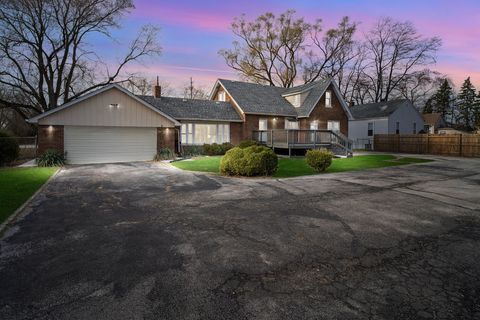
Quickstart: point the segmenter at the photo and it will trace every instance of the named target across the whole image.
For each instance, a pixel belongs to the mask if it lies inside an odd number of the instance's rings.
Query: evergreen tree
[[[480,90],[479,90],[474,106],[473,112],[474,126],[478,129],[480,129]]]
[[[446,119],[446,115],[450,113],[451,115],[452,111],[452,104],[454,101],[452,88],[449,83],[447,79],[444,79],[438,90],[434,96],[434,111],[441,113],[443,118]]]
[[[433,105],[434,101],[434,97],[432,95],[426,102],[423,109],[423,113],[425,114],[429,113],[433,113],[434,112]]]
[[[468,128],[473,128],[476,122],[475,115],[477,101],[476,90],[470,80],[469,76],[464,82],[457,97],[457,101],[456,105],[459,111],[461,122]]]

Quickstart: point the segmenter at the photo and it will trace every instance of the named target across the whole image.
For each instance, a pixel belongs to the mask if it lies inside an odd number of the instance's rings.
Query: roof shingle
[[[397,110],[399,107],[412,103],[407,99],[399,99],[395,100],[392,100],[385,102],[372,103],[354,106],[350,107],[350,111],[352,115],[355,120],[361,119],[376,118],[387,117]]]

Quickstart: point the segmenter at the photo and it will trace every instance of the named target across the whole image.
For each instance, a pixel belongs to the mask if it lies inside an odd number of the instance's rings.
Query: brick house
[[[67,153],[67,160],[71,163],[94,163],[151,160],[158,149],[167,147],[181,153],[182,146],[229,142],[235,145],[245,139],[256,139],[274,148],[291,147],[309,148],[335,144],[339,145],[347,141],[348,129],[348,121],[351,117],[349,110],[339,93],[338,87],[333,80],[319,81],[291,88],[282,88],[229,80],[219,79],[214,85],[209,100],[182,99],[162,96],[160,86],[154,86],[152,96],[135,95],[124,88],[114,84],[85,95],[75,100],[28,120],[38,125],[38,149],[39,155],[49,149],[55,149]]]

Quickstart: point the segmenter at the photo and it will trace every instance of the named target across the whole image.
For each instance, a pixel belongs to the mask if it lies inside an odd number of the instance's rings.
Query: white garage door
[[[156,128],[107,127],[96,127],[64,126],[64,147],[67,154],[68,163],[75,164],[100,163],[124,162],[135,161],[143,161],[152,160],[156,152],[157,144],[157,139]]]

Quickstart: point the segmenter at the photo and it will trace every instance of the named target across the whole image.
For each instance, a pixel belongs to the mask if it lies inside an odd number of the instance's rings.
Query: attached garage
[[[77,164],[96,163],[138,161],[145,161],[152,160],[157,151],[157,128],[110,127],[94,127],[64,126],[64,149],[67,154],[68,162]]]
[[[73,164],[106,163],[140,161],[152,160],[159,148],[168,147],[175,150],[177,145],[179,122],[131,93],[118,85],[112,85],[86,95],[69,103],[44,113],[28,121],[38,124],[38,154],[42,153],[49,149],[54,149],[66,153],[68,163]]]

